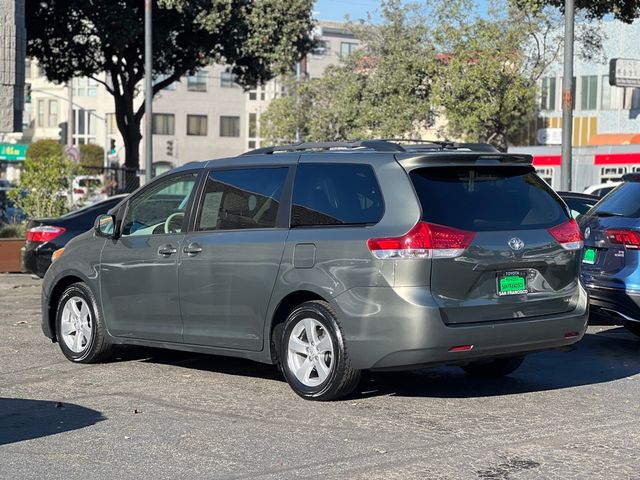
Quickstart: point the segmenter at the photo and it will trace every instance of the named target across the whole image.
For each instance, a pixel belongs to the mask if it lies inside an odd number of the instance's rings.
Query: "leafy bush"
[[[14,223],[12,224],[7,224],[1,227],[0,228],[0,238],[24,238],[26,230],[26,223]]]
[[[66,190],[70,184],[71,164],[61,154],[44,157],[26,157],[19,184],[9,192],[9,198],[30,218],[56,217],[61,215],[67,211]]]
[[[62,145],[55,140],[49,139],[43,139],[30,144],[27,149],[26,156],[27,159],[36,159],[54,157],[62,157],[64,152]]]
[[[100,174],[103,172],[100,170],[103,166],[104,156],[104,150],[101,146],[93,144],[80,145],[80,155],[79,162],[81,167],[89,167],[80,169],[81,174]]]

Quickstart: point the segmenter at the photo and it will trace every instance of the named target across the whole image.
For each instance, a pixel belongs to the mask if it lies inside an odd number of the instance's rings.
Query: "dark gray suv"
[[[584,335],[588,311],[587,294],[578,279],[582,238],[565,205],[534,172],[530,156],[503,154],[487,146],[432,143],[409,146],[387,141],[305,144],[264,148],[233,158],[189,164],[163,175],[130,196],[108,215],[97,218],[95,229],[72,240],[46,274],[43,286],[43,329],[71,361],[87,363],[106,359],[116,344],[133,344],[241,357],[279,365],[292,389],[304,398],[330,401],[355,389],[362,370],[407,369],[438,364],[457,364],[471,374],[492,376],[507,375],[519,367],[526,353],[572,344]]]

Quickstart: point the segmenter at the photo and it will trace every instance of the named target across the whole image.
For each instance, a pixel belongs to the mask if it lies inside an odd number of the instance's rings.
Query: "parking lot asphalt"
[[[147,349],[126,349],[113,362],[95,365],[74,365],[63,358],[58,346],[45,338],[40,331],[39,281],[24,275],[0,275],[0,478],[77,479],[149,478],[202,479],[360,478],[473,479],[640,479],[640,340],[620,327],[591,326],[584,340],[571,349],[533,354],[513,376],[497,380],[474,379],[453,366],[405,373],[367,374],[356,393],[344,400],[331,403],[306,402],[294,395],[275,368],[238,359]]]

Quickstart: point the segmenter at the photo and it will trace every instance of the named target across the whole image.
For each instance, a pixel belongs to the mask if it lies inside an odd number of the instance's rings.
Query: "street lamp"
[[[152,176],[152,109],[153,94],[152,90],[153,86],[152,81],[152,0],[144,0],[145,14],[145,182],[149,183]]]

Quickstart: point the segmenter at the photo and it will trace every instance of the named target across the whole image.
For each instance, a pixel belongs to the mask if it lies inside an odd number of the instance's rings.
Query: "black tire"
[[[640,336],[640,322],[636,322],[626,321],[625,320],[624,325],[629,331],[638,336]]]
[[[56,310],[56,331],[57,341],[63,353],[68,360],[77,363],[94,363],[106,360],[113,354],[113,346],[108,343],[103,321],[100,311],[97,307],[97,303],[95,297],[86,284],[78,282],[71,285],[64,291],[59,300]],[[90,313],[90,320],[91,338],[82,351],[78,353],[69,348],[63,338],[62,331],[62,318],[65,305],[73,298],[79,297],[85,301]]]
[[[511,374],[521,366],[524,360],[525,356],[515,356],[513,357],[504,357],[491,360],[474,362],[461,367],[465,372],[471,375],[483,377],[489,377],[496,378],[505,376]]]
[[[344,340],[344,336],[336,314],[332,307],[325,301],[310,301],[302,304],[290,313],[285,323],[280,344],[279,363],[284,376],[291,388],[300,396],[305,399],[319,401],[328,401],[338,399],[351,393],[357,386],[362,372],[353,368]],[[297,323],[304,318],[312,318],[321,324],[322,328],[330,337],[333,345],[334,354],[331,360],[330,371],[326,379],[320,384],[316,386],[307,386],[298,379],[288,363],[288,346],[290,337]]]

